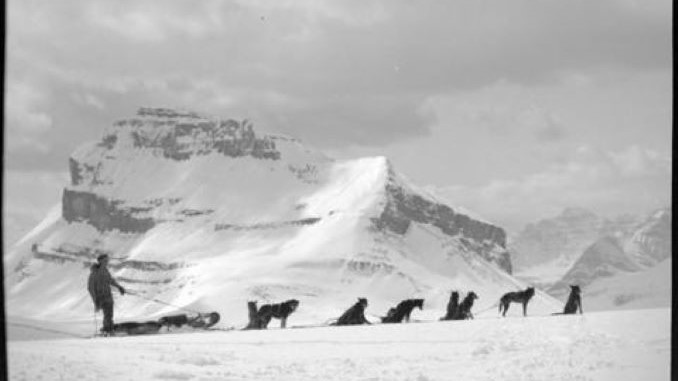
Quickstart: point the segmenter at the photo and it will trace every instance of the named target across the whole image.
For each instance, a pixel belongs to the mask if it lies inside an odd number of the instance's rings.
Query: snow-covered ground
[[[498,318],[489,313],[471,321],[429,322],[351,327],[330,327],[259,331],[208,331],[188,334],[82,339],[75,338],[7,342],[10,380],[326,380],[617,380],[670,380],[671,309],[653,309],[600,312],[571,316],[542,316]]]

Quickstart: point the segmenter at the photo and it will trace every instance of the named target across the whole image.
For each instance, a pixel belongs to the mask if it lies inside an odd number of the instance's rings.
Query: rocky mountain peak
[[[98,147],[112,152],[134,149],[139,150],[143,149],[152,151],[155,155],[174,160],[186,160],[195,155],[205,155],[215,152],[226,156],[235,157],[249,156],[261,159],[280,159],[281,153],[276,148],[275,140],[269,136],[256,134],[251,123],[246,120],[222,119],[201,115],[195,112],[174,110],[163,108],[139,108],[136,117],[116,121],[113,125],[105,130],[102,140],[98,143]],[[78,161],[77,155],[71,159]]]
[[[598,278],[611,276],[620,272],[633,272],[639,269],[638,265],[625,253],[622,245],[617,238],[609,236],[603,236],[588,246],[567,272],[563,275],[562,279],[554,284],[548,291],[554,295],[562,295],[566,294],[569,284],[576,284],[585,287],[593,281]]]

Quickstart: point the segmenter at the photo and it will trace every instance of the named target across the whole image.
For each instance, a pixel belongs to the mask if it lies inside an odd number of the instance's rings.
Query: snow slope
[[[598,279],[586,287],[584,297],[585,311],[592,310],[629,309],[668,307],[672,305],[672,259],[668,258],[655,266],[642,271],[631,273],[620,273],[608,278]]]
[[[70,158],[71,184],[64,189],[61,206],[9,252],[5,259],[8,314],[42,320],[75,321],[92,316],[92,305],[85,287],[89,264],[101,253],[110,254],[113,273],[124,286],[138,295],[116,296],[116,320],[154,318],[177,311],[177,307],[208,312],[217,310],[228,324],[240,326],[247,321],[246,301],[280,302],[294,297],[303,305],[293,318],[296,322],[317,323],[338,316],[360,296],[370,299],[370,312],[377,317],[404,298],[425,297],[423,316],[441,317],[451,290],[475,291],[481,298],[475,303],[479,310],[492,307],[504,292],[525,288],[526,284],[510,276],[511,266],[503,229],[486,222],[473,219],[432,198],[395,171],[384,156],[336,162],[288,137],[256,133],[249,122],[217,119],[168,109],[141,109],[133,118],[121,120],[106,129],[101,141],[81,146]],[[539,292],[531,306],[534,312],[550,312],[561,308],[559,301]],[[149,298],[165,301],[172,306],[151,302]]]
[[[670,323],[671,315],[669,308],[637,311],[612,311],[570,316],[548,316],[521,318],[479,318],[475,320],[406,324],[255,331],[208,332],[188,334],[40,341],[8,341],[8,367],[11,380],[254,380],[415,380],[419,381],[450,380],[593,380],[602,381],[669,380],[671,347]]]
[[[583,252],[581,256],[563,276],[562,279],[549,288],[549,292],[555,295],[562,295],[569,291],[569,284],[576,284],[582,287],[588,286],[592,282],[598,279],[613,276],[620,273],[639,271],[640,267],[635,263],[631,259],[624,251],[618,240],[613,237],[603,237],[590,246]]]
[[[646,218],[640,226],[634,231],[632,236],[625,244],[624,250],[641,268],[649,268],[666,259],[671,257],[672,253],[671,249],[672,245],[672,217],[671,208],[665,208],[656,211]]]

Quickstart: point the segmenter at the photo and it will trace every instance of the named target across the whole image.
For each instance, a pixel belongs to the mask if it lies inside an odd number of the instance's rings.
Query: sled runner
[[[122,334],[131,335],[135,335],[152,334],[156,333],[160,330],[161,326],[158,322],[154,321],[149,321],[144,323],[133,322],[129,322],[114,324],[113,329],[114,335]]]

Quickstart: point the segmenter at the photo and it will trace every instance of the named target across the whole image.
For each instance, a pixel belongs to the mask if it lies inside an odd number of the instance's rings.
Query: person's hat
[[[108,255],[106,254],[102,254],[97,257],[97,261],[100,262],[104,259],[108,259]]]

